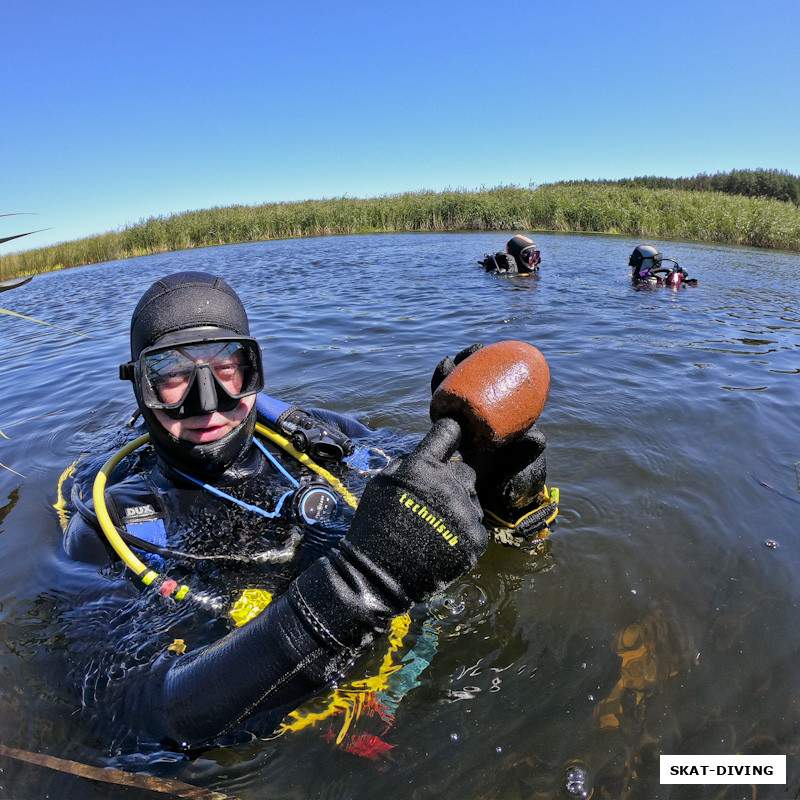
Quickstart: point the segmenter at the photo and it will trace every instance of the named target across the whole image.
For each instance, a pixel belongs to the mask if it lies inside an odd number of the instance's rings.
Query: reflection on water
[[[8,496],[7,501],[0,509],[0,525],[9,513],[13,510],[19,499],[19,486],[18,488],[13,489]]]
[[[0,553],[3,563],[0,723],[4,745],[90,764],[122,766],[247,798],[429,796],[499,798],[603,797],[785,797],[786,787],[693,787],[690,794],[658,783],[658,753],[787,753],[790,794],[795,794],[800,776],[796,723],[800,710],[800,660],[794,632],[800,628],[800,547],[794,534],[800,496],[795,464],[800,460],[800,289],[796,280],[800,256],[749,249],[656,242],[700,281],[698,287],[637,291],[627,281],[627,260],[637,242],[610,236],[536,235],[544,263],[535,278],[487,275],[475,261],[506,241],[496,234],[429,234],[323,238],[204,249],[100,265],[47,275],[4,295],[4,307],[95,337],[89,340],[11,317],[2,319],[0,464],[0,514]],[[57,553],[61,528],[54,504],[60,475],[79,455],[106,452],[133,410],[131,388],[117,379],[117,365],[127,358],[129,314],[147,284],[169,272],[190,267],[219,272],[241,292],[264,352],[269,393],[288,401],[331,408],[414,441],[426,431],[430,373],[437,362],[475,341],[527,340],[541,349],[551,366],[552,392],[539,424],[548,437],[549,482],[561,490],[561,516],[546,550],[534,556],[493,545],[474,572],[434,601],[391,657],[405,668],[388,676],[377,704],[359,695],[363,710],[336,745],[347,711],[266,742],[211,750],[190,759],[169,752],[109,761],[106,744],[91,737],[76,714],[77,696],[58,671],[59,640],[52,609],[83,580]],[[63,796],[86,791],[83,779],[1,757],[0,796]],[[352,679],[378,673],[386,648],[358,663]],[[354,744],[357,734],[371,734],[383,745],[368,752]],[[125,788],[106,786],[104,797],[130,797]]]

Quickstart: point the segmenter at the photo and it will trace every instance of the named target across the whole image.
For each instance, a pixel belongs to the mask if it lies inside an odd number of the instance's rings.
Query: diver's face
[[[253,359],[247,362],[251,369],[247,372],[241,344],[234,340],[191,343],[171,348],[155,349],[144,357],[145,375],[159,402],[173,406],[186,402],[186,410],[177,415],[168,409],[152,408],[152,412],[160,424],[175,437],[194,444],[203,444],[216,441],[232,431],[247,418],[256,400],[256,393],[248,394],[236,401],[235,397],[245,391],[246,372],[249,386],[257,375],[253,367]],[[217,405],[223,392],[231,402]]]
[[[230,433],[247,418],[256,401],[256,395],[252,394],[241,399],[237,407],[231,411],[223,412],[217,411],[200,416],[194,416],[181,419],[173,419],[163,411],[154,408],[152,412],[160,424],[171,434],[175,437],[196,444],[202,444],[215,441]]]

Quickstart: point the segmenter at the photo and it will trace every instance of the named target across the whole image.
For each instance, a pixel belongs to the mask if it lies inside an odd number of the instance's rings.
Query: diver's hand
[[[433,394],[441,383],[459,363],[472,354],[483,347],[483,344],[476,342],[469,347],[462,350],[452,359],[448,356],[441,360],[435,369],[431,379],[431,393]]]
[[[523,435],[498,449],[473,453],[464,457],[476,472],[476,488],[482,507],[504,520],[512,522],[537,504],[546,482],[546,438],[534,423]]]
[[[460,428],[452,419],[445,418],[438,421],[416,449],[407,456],[391,465],[367,485],[349,531],[338,547],[344,556],[368,564],[370,572],[375,568],[397,584],[402,593],[416,604],[441,590],[472,567],[487,547],[487,534],[482,524],[482,511],[475,495],[473,470],[462,462],[449,460],[459,444]]]
[[[516,519],[529,508],[536,504],[546,482],[546,437],[534,424],[514,440],[494,450],[461,452],[464,459],[476,472],[476,490],[482,507],[503,519],[510,521]],[[475,343],[461,351],[454,358],[446,357],[436,366],[431,381],[432,393],[459,363],[483,347],[482,343]]]

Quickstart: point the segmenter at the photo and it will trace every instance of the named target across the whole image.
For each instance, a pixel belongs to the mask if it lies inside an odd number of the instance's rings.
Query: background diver
[[[650,244],[643,244],[636,247],[630,257],[629,264],[633,269],[631,277],[633,283],[637,285],[667,285],[677,287],[683,284],[692,285],[697,285],[697,280],[689,278],[687,270],[683,268],[673,259],[665,258],[655,246]],[[664,262],[668,262],[673,266],[665,266]]]
[[[541,254],[533,239],[527,236],[519,234],[513,237],[507,243],[505,252],[498,252],[494,254],[485,254],[483,259],[480,263],[487,272],[519,274],[525,275],[538,271],[541,260]]]
[[[106,490],[100,478],[111,474],[111,459],[96,478],[93,502],[85,499],[76,480],[73,513],[65,532],[63,548],[82,567],[82,591],[66,613],[69,656],[85,714],[120,748],[140,747],[143,739],[189,747],[271,733],[289,711],[339,678],[352,663],[401,614],[435,594],[472,568],[487,546],[484,507],[502,527],[527,518],[540,506],[545,476],[545,439],[532,423],[492,455],[451,460],[462,432],[453,418],[440,418],[417,448],[369,479],[358,502],[344,484],[359,477],[357,459],[374,432],[352,419],[323,411],[306,411],[265,395],[262,359],[239,297],[224,280],[198,271],[169,275],[150,286],[134,309],[131,325],[131,361],[121,366],[121,377],[131,380],[149,444]],[[433,390],[479,345],[439,364],[432,380]]]

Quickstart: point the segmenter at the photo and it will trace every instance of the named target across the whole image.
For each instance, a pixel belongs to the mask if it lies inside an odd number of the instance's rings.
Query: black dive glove
[[[546,436],[533,424],[522,436],[496,450],[475,453],[464,457],[476,472],[476,490],[483,507],[505,521],[513,522],[540,502],[539,497],[546,484]]]
[[[461,428],[451,419],[445,418],[438,421],[416,449],[406,457],[392,464],[367,485],[350,529],[342,544],[367,559],[393,578],[405,594],[415,603],[426,599],[472,568],[487,546],[487,534],[481,523],[483,514],[475,492],[473,470],[463,462],[450,460],[458,445]]]
[[[476,471],[476,490],[482,506],[501,519],[512,522],[537,505],[546,481],[546,437],[534,424],[519,437],[495,450],[472,452],[462,448],[463,459]],[[482,343],[476,343],[456,354],[454,360],[446,356],[435,368],[431,381],[432,393],[457,365],[482,347]]]
[[[462,462],[449,460],[458,445],[460,426],[450,418],[440,419],[415,450],[369,481],[347,534],[327,556],[317,561],[296,579],[289,592],[298,610],[320,639],[332,647],[361,648],[388,625],[390,619],[441,590],[472,567],[488,546],[488,534],[482,523],[483,513],[474,491],[474,471]]]

